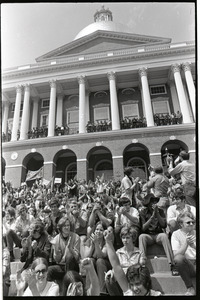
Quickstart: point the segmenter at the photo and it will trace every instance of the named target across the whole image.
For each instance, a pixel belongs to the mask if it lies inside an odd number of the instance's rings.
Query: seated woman
[[[66,216],[59,219],[58,226],[59,234],[54,237],[50,242],[52,245],[52,251],[51,255],[52,265],[48,269],[48,280],[51,281],[57,280],[62,280],[67,270],[74,270],[79,272],[79,264],[78,266],[80,255],[80,240],[79,236],[75,233],[71,231],[73,225],[70,219]]]
[[[25,262],[25,263],[22,270],[24,270],[28,268],[36,257],[43,257],[47,259],[48,262],[50,254],[51,248],[51,246],[47,232],[44,230],[44,226],[43,222],[39,219],[37,219],[33,221],[34,222],[30,225],[29,232],[29,236],[21,241],[22,246],[21,259],[20,257],[21,262]]]
[[[105,274],[111,267],[107,254],[107,249],[105,243],[103,232],[104,232],[104,228],[102,222],[98,222],[96,225],[94,233],[92,233],[89,239],[82,245],[84,249],[82,253],[82,258],[88,258],[86,257],[92,258],[99,280],[100,288],[100,292],[103,293],[107,293],[106,289],[105,278]]]
[[[146,259],[144,254],[136,247],[135,246],[135,241],[137,240],[138,234],[137,230],[130,226],[124,225],[121,230],[120,233],[120,237],[124,246],[116,251],[117,257],[118,255],[119,262],[122,268],[126,275],[129,266],[139,267],[145,264],[146,263]],[[114,272],[115,271],[111,270],[106,273],[105,277],[106,281],[106,286],[110,296],[121,295],[123,295],[123,292],[117,282],[114,276]]]
[[[81,268],[85,270],[86,272],[86,278],[88,275],[90,284],[89,288],[86,287],[83,278],[78,272],[74,271],[68,271],[64,277],[63,282],[63,288],[62,295],[65,296],[99,296],[100,294],[100,290],[99,281],[92,261],[90,258],[86,258],[81,261]]]
[[[115,277],[119,284],[123,292],[124,297],[125,296],[159,296],[162,294],[158,291],[155,291],[151,289],[151,280],[150,273],[147,267],[142,266],[140,267],[131,266],[127,269],[127,273],[125,274],[121,266],[120,265],[118,257],[113,246],[112,237],[112,233],[107,230],[104,234],[106,243],[108,256],[110,261],[113,268]]]
[[[47,281],[47,277],[48,265],[47,260],[44,258],[38,258],[33,261],[30,272],[26,274],[26,278],[24,279],[21,274],[21,270],[17,272],[16,284],[17,292],[17,296],[59,296],[59,287],[56,283]],[[25,290],[26,284],[27,282],[28,286]]]

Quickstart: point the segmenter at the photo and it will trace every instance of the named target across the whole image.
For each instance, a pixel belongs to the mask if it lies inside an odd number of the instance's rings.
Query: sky
[[[138,34],[171,38],[173,43],[195,40],[195,3],[191,1],[187,2],[104,2],[64,3],[55,2],[49,3],[42,2],[38,3],[1,3],[1,69],[36,63],[36,58],[49,52],[72,41],[79,32],[85,27],[94,22],[93,14],[103,6],[111,10],[113,15],[113,21],[124,24],[131,28],[133,33]]]

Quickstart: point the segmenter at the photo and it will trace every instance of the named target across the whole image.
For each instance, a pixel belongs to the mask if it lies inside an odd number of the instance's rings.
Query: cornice
[[[156,37],[127,33],[123,33],[113,32],[101,30],[98,30],[82,38],[73,41],[60,47],[49,52],[35,59],[38,62],[48,59],[55,59],[56,54],[57,55],[61,56],[63,52],[69,51],[89,42],[94,40],[95,39],[100,37],[101,38],[117,39],[129,41],[140,42],[147,43],[145,42],[152,43],[171,43],[171,38]]]
[[[142,60],[142,59],[158,57],[162,56],[181,55],[193,53],[195,55],[195,46],[188,46],[185,48],[177,48],[163,49],[159,51],[153,52],[154,51],[127,53],[123,54],[123,50],[121,51],[122,53],[117,55],[87,59],[88,60],[66,62],[60,63],[54,65],[44,66],[45,65],[32,68],[25,70],[17,70],[12,72],[8,74],[2,74],[2,80],[8,80],[16,78],[20,78],[24,76],[29,76],[50,73],[57,72],[65,70],[80,68],[87,66],[88,67],[96,65],[108,64],[109,63],[126,61],[131,60]],[[77,58],[78,60],[78,55]]]

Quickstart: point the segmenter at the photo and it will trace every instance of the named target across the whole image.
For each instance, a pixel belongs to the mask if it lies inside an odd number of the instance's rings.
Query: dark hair
[[[46,258],[42,257],[39,257],[37,258],[32,262],[31,269],[34,270],[36,266],[40,264],[44,264],[46,267],[48,271],[48,260],[47,262]]]
[[[189,154],[189,153],[185,151],[181,151],[179,154],[179,158],[180,157],[184,160],[189,160],[190,155]]]
[[[15,218],[16,215],[15,210],[13,207],[8,207],[6,210],[9,214],[11,217]]]
[[[41,235],[44,231],[44,225],[41,219],[37,218],[37,220],[36,218],[30,226],[32,228],[34,229],[32,230],[37,230]]]
[[[50,207],[54,205],[57,205],[55,206],[59,207],[59,201],[54,197],[52,197],[50,201]]]
[[[76,271],[72,270],[68,270],[63,279],[63,285],[62,296],[66,296],[68,288],[71,283],[80,282],[84,285],[83,279],[81,275]]]
[[[132,264],[127,270],[126,276],[128,281],[130,284],[134,284],[134,283],[139,281],[147,290],[148,292],[152,287],[152,285],[151,278],[149,270],[146,266],[141,266],[143,267],[135,268]]]
[[[124,172],[125,175],[130,176],[133,171],[133,167],[125,167]]]
[[[95,225],[95,231],[98,225],[102,225],[103,229],[106,230],[107,229],[107,225],[106,227],[102,221],[98,221]]]
[[[131,200],[127,197],[121,197],[119,200],[119,205],[120,207],[124,205],[125,204],[130,203],[131,205]]]
[[[157,166],[154,168],[154,172],[157,174],[162,174],[163,172],[163,167],[161,166]]]

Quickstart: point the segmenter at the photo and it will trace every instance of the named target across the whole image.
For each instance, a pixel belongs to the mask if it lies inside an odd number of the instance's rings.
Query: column
[[[31,129],[32,129],[36,127],[37,127],[38,114],[38,110],[39,98],[35,97],[37,98],[34,98],[33,103],[33,107],[32,122]]]
[[[182,67],[185,73],[185,77],[188,90],[189,94],[189,96],[192,108],[194,120],[196,119],[195,116],[196,109],[195,104],[195,88],[192,75],[191,72],[191,70],[190,63],[187,62],[182,64]]]
[[[147,76],[147,68],[140,68],[139,70],[139,74],[141,79],[142,89],[144,105],[146,115],[147,127],[154,126],[154,120],[152,106],[151,101],[149,88]]]
[[[143,117],[147,118],[146,117],[146,115],[144,103],[144,99],[143,95],[142,86],[140,82],[139,87],[141,94],[142,105]]]
[[[180,107],[178,98],[177,94],[174,80],[169,80],[168,82],[170,89],[171,95],[173,106],[174,111],[176,114],[176,112],[181,110]]]
[[[85,93],[86,95],[85,88],[85,76],[80,76],[78,77],[79,87],[79,133],[84,133],[86,132],[85,115]]]
[[[5,101],[3,102],[4,110],[2,124],[2,133],[5,133],[6,135],[7,131],[7,124],[8,120],[9,108],[10,103],[7,101]]]
[[[24,97],[24,102],[23,107],[22,118],[20,134],[20,140],[24,140],[27,139],[27,133],[29,129],[29,125],[30,107],[30,85],[28,84],[27,83],[24,87],[24,92],[25,90]]]
[[[110,95],[111,111],[112,131],[113,130],[119,130],[120,128],[119,110],[118,105],[117,93],[116,86],[116,76],[115,72],[110,72],[106,74],[109,80]]]
[[[174,75],[175,82],[180,105],[181,111],[183,118],[183,123],[191,123],[191,120],[189,112],[187,100],[185,94],[183,85],[180,73],[180,66],[177,64],[175,64],[171,66],[171,69]]]
[[[78,159],[77,157],[77,178],[78,180],[85,179],[87,182],[87,168],[88,162],[86,158]]]
[[[86,125],[90,119],[89,106],[89,91],[86,92],[85,103],[85,117]]]
[[[113,162],[113,175],[115,179],[116,180],[120,180],[121,182],[121,180],[124,176],[124,172],[123,157],[124,156],[120,155],[118,156],[112,156]]]
[[[16,96],[15,107],[14,113],[13,122],[12,132],[11,141],[16,141],[17,139],[17,134],[19,127],[20,111],[21,102],[22,94],[22,86],[20,85],[19,84],[16,88],[16,94],[17,92]]]
[[[48,137],[54,136],[55,130],[55,120],[56,102],[56,82],[55,80],[51,80],[50,83],[51,90],[50,93],[50,104],[49,111],[48,128]]]
[[[56,125],[60,127],[64,125],[63,122],[63,94],[59,94],[57,100],[57,104],[56,119]]]

